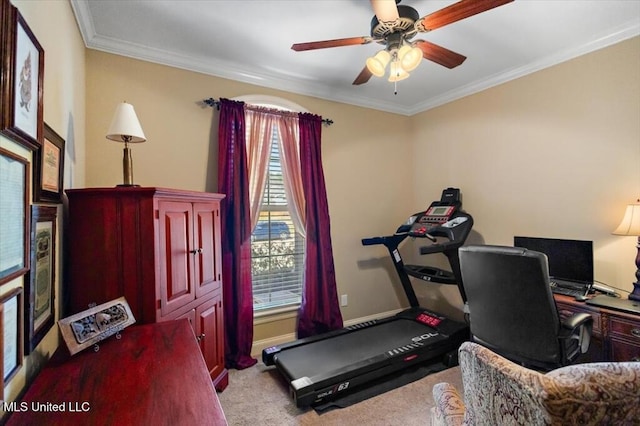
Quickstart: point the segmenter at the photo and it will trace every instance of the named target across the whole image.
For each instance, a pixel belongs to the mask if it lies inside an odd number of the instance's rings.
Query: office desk
[[[113,336],[101,342],[97,353],[91,347],[71,357],[63,343],[47,365],[28,389],[23,399],[14,406],[7,425],[90,425],[226,425],[226,421],[192,328],[187,319],[127,327],[122,332],[119,340]]]
[[[578,362],[619,361],[640,361],[640,316],[633,314],[589,305],[584,302],[576,301],[573,297],[555,294],[554,296],[560,316],[564,318],[578,312],[588,312],[594,319],[592,337],[589,352],[580,358]]]

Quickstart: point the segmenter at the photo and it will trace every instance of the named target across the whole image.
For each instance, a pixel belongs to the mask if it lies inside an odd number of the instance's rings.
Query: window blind
[[[281,165],[277,131],[274,130],[270,148],[270,155],[266,185],[263,197],[263,202],[258,222],[252,233],[251,251],[252,255],[253,305],[254,310],[262,310],[301,303],[302,280],[304,268],[304,239],[296,230],[289,212],[289,207],[284,185],[284,178]]]

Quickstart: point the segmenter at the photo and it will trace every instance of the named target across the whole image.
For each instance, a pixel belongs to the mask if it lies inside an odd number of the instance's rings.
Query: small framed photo
[[[25,284],[25,310],[24,314],[25,322],[25,345],[24,350],[25,354],[30,354],[55,323],[55,268],[57,207],[33,205],[31,209],[31,268]]]
[[[57,134],[52,128],[45,123],[44,126],[44,137],[42,146],[33,151],[33,181],[34,179],[33,194],[34,202],[41,202],[62,203],[65,144],[64,139]]]
[[[2,19],[0,23],[0,38],[3,53],[2,62],[2,71],[3,77],[0,82],[2,107],[0,117],[0,131],[30,150],[34,150],[41,146],[43,135],[43,97],[44,53],[43,49],[19,11],[6,0],[1,0]]]
[[[2,369],[2,380],[3,388],[15,375],[22,365],[23,354],[22,349],[22,299],[22,288],[16,288],[0,298],[0,329],[2,332],[2,355],[3,360]]]
[[[101,341],[115,334],[118,340],[120,337],[120,331],[132,324],[136,322],[128,303],[124,297],[119,298],[93,307],[58,321],[58,325],[62,336],[68,348],[70,355],[74,355],[87,347],[94,346],[94,350],[98,349],[97,344]]]
[[[29,269],[29,251],[28,247],[30,223],[28,206],[29,202],[28,195],[29,181],[29,164],[26,159],[0,147],[0,285],[8,282],[27,273]]]

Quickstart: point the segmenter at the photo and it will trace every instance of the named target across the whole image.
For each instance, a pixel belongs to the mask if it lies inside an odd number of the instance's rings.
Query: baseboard
[[[278,345],[296,340],[296,333],[289,333],[282,335],[276,336],[266,339],[257,340],[253,342],[251,354],[252,356],[261,360],[261,355],[263,350],[269,347]],[[402,311],[402,309],[398,309],[374,315],[367,316],[345,321],[344,322],[345,327],[377,319],[390,317]]]

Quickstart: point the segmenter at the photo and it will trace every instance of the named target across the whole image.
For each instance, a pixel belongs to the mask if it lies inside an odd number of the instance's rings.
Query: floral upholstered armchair
[[[431,411],[432,425],[636,425],[640,425],[640,362],[597,363],[577,364],[553,370],[545,374],[520,366],[475,343],[465,341],[460,348],[459,357],[464,389],[464,400],[454,386],[447,383],[436,384],[433,388],[434,406]]]

